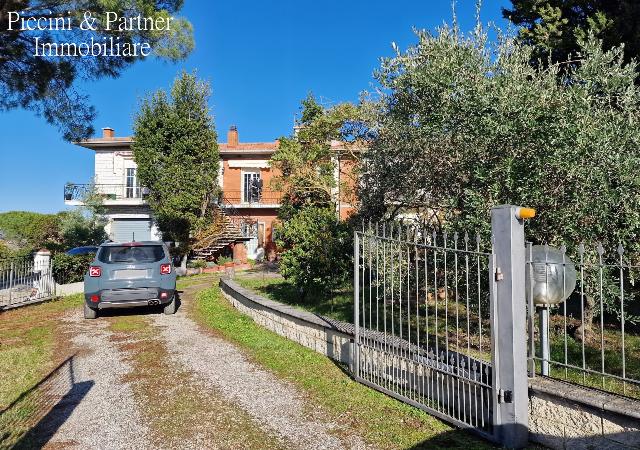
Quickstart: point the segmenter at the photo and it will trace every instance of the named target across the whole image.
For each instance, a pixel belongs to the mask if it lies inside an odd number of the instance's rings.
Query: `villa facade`
[[[274,245],[273,227],[281,204],[282,193],[271,189],[270,183],[275,173],[269,162],[279,144],[278,140],[266,142],[240,142],[237,128],[233,126],[228,130],[226,143],[219,143],[220,163],[218,182],[221,190],[220,209],[233,219],[233,223],[244,238],[235,242],[233,238],[227,243],[233,250],[234,257],[254,259],[261,254],[273,253]],[[147,188],[140,185],[137,175],[137,166],[131,149],[132,137],[116,137],[113,128],[103,128],[102,137],[81,141],[77,145],[95,151],[94,168],[95,172],[94,179],[80,184],[66,184],[65,189],[65,204],[81,206],[89,192],[94,192],[100,196],[108,221],[105,229],[112,241],[125,241],[162,240],[162,235],[154,221],[152,212],[146,200],[149,193]],[[337,164],[336,179],[338,186],[352,166],[348,163]],[[340,217],[347,217],[354,208],[349,202],[338,202]],[[339,150],[340,144],[332,141],[332,146]],[[335,194],[341,198],[339,191]]]

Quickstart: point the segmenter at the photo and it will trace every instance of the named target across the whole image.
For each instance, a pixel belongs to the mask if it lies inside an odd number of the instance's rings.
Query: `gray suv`
[[[176,274],[172,266],[168,249],[163,243],[155,241],[115,243],[104,243],[99,247],[94,260],[84,278],[84,318],[95,319],[100,310],[111,308],[126,308],[138,306],[164,305],[164,314],[174,314],[176,310]]]

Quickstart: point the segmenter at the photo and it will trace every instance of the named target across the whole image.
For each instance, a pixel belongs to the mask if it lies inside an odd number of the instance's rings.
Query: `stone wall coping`
[[[220,287],[227,293],[233,292],[240,295],[247,300],[295,319],[315,325],[334,332],[343,334],[351,338],[354,335],[345,330],[351,324],[344,324],[333,319],[330,321],[322,316],[260,296],[254,292],[241,286],[233,280],[226,278],[220,278]]]
[[[640,419],[640,402],[629,398],[584,387],[574,384],[540,376],[529,378],[529,388],[530,394],[543,394],[548,396],[562,398],[583,405],[620,415]],[[248,301],[287,316],[343,335],[353,340],[353,325],[330,318],[328,318],[265,298],[227,278],[221,278],[220,286],[224,292],[237,298],[239,296]]]
[[[584,387],[574,384],[541,376],[537,376],[529,379],[529,389],[534,392],[562,398],[581,404],[590,406],[602,410],[625,416],[632,417],[640,420],[640,401],[635,400],[617,395]]]

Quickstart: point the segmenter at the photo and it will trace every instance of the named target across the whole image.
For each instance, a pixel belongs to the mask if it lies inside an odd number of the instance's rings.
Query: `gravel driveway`
[[[113,341],[106,321],[87,321],[83,319],[82,309],[79,309],[65,319],[68,323],[71,342],[79,350],[72,362],[60,375],[59,378],[69,376],[73,384],[69,393],[54,409],[49,415],[49,420],[42,421],[42,429],[37,431],[40,436],[53,434],[46,446],[53,448],[114,449],[149,448],[148,432],[135,401],[131,385],[122,382],[124,376],[130,372],[131,368]],[[58,427],[56,431],[50,429],[51,425]],[[59,387],[62,380],[56,380]]]
[[[104,317],[94,321],[83,320],[79,310],[66,318],[72,343],[79,350],[74,359],[74,383],[84,389],[77,395],[68,395],[49,415],[55,429],[39,430],[48,436],[45,448],[117,449],[124,448],[275,448],[324,449],[367,448],[357,436],[350,436],[337,424],[328,422],[318,408],[302,396],[292,384],[279,379],[270,372],[250,361],[232,344],[200,328],[188,315],[194,292],[212,285],[208,283],[189,287],[182,296],[183,305],[175,316],[167,316],[157,313]],[[155,386],[168,374],[176,374],[177,382],[150,393],[149,386]],[[163,422],[171,420],[176,425],[167,432]]]

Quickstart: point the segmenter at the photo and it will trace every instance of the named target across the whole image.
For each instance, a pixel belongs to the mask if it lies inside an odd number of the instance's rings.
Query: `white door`
[[[258,247],[258,223],[254,222],[255,223],[243,223],[243,236],[250,237],[250,240],[246,241],[245,244],[247,251],[247,257],[251,259],[255,259]]]
[[[253,203],[258,202],[260,197],[260,193],[257,187],[260,180],[260,171],[243,171],[243,184],[242,203]]]

